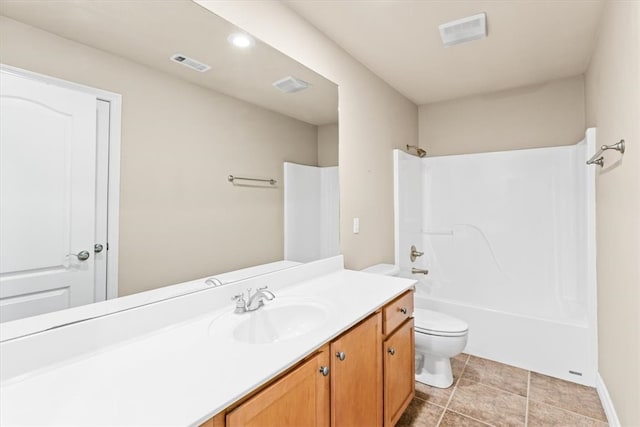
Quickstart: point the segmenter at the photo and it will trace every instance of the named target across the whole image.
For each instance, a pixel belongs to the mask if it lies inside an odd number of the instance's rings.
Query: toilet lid
[[[468,324],[461,320],[447,315],[443,313],[425,309],[414,309],[415,329],[427,333],[434,333],[438,335],[451,334],[459,335],[468,331]]]

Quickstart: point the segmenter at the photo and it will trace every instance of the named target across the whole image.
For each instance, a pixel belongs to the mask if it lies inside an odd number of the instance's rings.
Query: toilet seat
[[[414,309],[415,327],[416,332],[425,334],[448,337],[465,336],[468,332],[468,324],[463,321],[439,312],[426,309],[418,309]]]

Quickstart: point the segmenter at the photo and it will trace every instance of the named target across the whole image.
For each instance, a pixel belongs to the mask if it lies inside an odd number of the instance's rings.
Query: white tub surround
[[[340,254],[339,223],[339,192],[338,167],[321,167],[302,165],[284,161],[284,259],[294,261],[307,262]]]
[[[2,363],[2,380],[0,392],[0,425],[139,425],[199,425],[235,401],[290,367],[303,357],[413,286],[413,280],[376,276],[342,269],[342,257],[339,256],[161,302],[0,344]],[[328,308],[328,316],[323,326],[299,337],[275,343],[247,344],[233,339],[228,328],[218,326],[235,321],[230,315],[234,307],[229,297],[247,288],[255,288],[267,285],[276,295],[275,303],[289,299],[307,299]]]
[[[572,146],[421,158],[395,150],[396,240],[396,264],[401,267],[401,275],[419,280],[416,290],[416,307],[440,311],[463,320],[470,325],[466,352],[530,370],[591,386],[595,385],[597,366],[596,280],[595,266],[595,167],[586,165],[586,161],[595,151],[595,129],[588,129],[584,141]],[[412,244],[425,254],[412,262],[409,256]],[[430,270],[428,275],[411,274],[411,267]]]

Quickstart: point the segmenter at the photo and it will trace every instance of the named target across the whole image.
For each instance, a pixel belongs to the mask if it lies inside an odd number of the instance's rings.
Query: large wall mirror
[[[117,296],[121,297],[253,266],[284,261],[283,266],[338,254],[338,94],[336,85],[189,0],[175,1],[7,1],[0,4],[0,61],[4,65],[2,77],[2,158],[3,227],[0,273],[0,301],[4,322],[80,304],[65,284],[90,270],[95,277],[110,271],[104,266],[87,267],[92,261],[99,262],[106,251],[106,216],[109,210],[100,194],[110,181],[102,175],[110,166],[100,159],[100,134],[109,142],[109,124],[120,121],[117,284]],[[121,117],[94,96],[91,115],[83,113],[87,99],[74,95],[74,83],[121,96]],[[88,209],[75,211],[75,203],[86,199],[75,191],[95,191],[95,217],[84,225],[85,244],[75,244],[85,217],[93,215]],[[96,289],[90,303],[114,296],[115,290],[96,288],[95,282],[82,285]],[[61,80],[60,91],[54,84],[19,74],[22,70]],[[86,151],[81,131],[94,132],[96,152]],[[57,285],[41,286],[48,278],[65,273],[72,274]],[[95,180],[80,178],[83,169],[93,170]],[[229,180],[229,175],[266,181]]]

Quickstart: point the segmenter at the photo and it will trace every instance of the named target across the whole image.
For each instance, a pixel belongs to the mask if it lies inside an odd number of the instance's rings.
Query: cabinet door
[[[335,427],[343,427],[362,426],[373,427],[382,425],[382,362],[381,313],[376,313],[352,329],[347,333],[331,343],[331,425]]]
[[[321,368],[329,366],[328,347],[302,365],[255,395],[227,414],[226,419],[226,427],[242,426],[269,427],[291,427],[312,426],[325,427],[329,426],[329,376],[322,375]]]
[[[415,393],[414,328],[414,319],[410,319],[384,342],[384,427],[395,425],[413,398]]]

